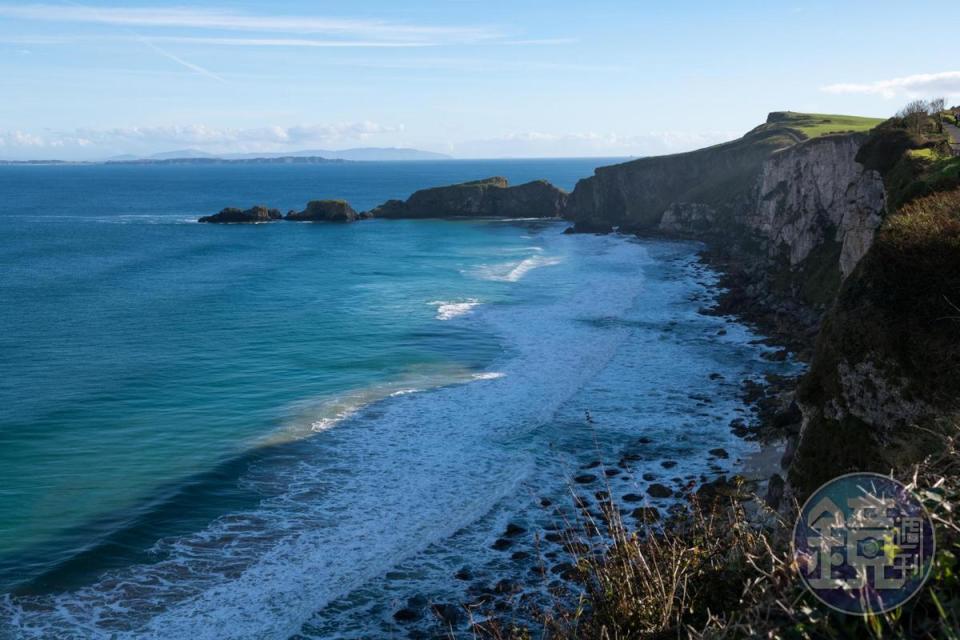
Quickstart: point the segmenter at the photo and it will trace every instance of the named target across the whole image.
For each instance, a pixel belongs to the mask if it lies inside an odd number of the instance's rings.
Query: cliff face
[[[827,242],[837,242],[840,247],[838,267],[842,278],[846,278],[866,252],[872,242],[875,231],[882,221],[885,208],[885,196],[882,178],[877,171],[867,170],[855,160],[860,147],[866,138],[864,134],[826,136],[808,141],[775,153],[763,164],[758,181],[755,209],[744,222],[763,237],[771,256],[783,253],[791,267],[799,266],[820,246]]]
[[[791,478],[802,489],[809,490],[830,477],[853,470],[874,470],[882,472],[916,459],[926,433],[960,419],[960,270],[960,189],[919,199],[891,215],[877,233],[875,242],[845,283],[823,324],[809,372],[803,380],[797,395],[805,416]]]
[[[618,227],[622,230],[641,231],[657,228],[666,209],[678,203],[696,203],[708,206],[718,212],[719,219],[726,218],[750,204],[757,178],[765,161],[775,151],[792,145],[803,139],[802,135],[779,123],[774,113],[767,123],[749,132],[741,139],[692,152],[667,156],[644,158],[621,164],[596,169],[594,176],[578,182],[568,201],[566,216],[579,226],[591,229]]]
[[[810,367],[794,393],[803,421],[786,427],[796,446],[789,477],[802,494],[828,479],[852,470],[890,471],[924,451],[922,432],[960,418],[960,192],[953,177],[959,168],[949,159],[927,160],[938,148],[887,123],[870,133],[833,134],[806,140],[772,138],[779,119],[774,118],[738,141],[687,154],[645,159],[597,170],[593,177],[579,182],[568,203],[568,217],[582,229],[650,231],[707,241],[709,257],[727,273],[720,312],[741,314],[810,359]]]
[[[511,187],[505,178],[495,177],[483,180],[417,191],[405,201],[391,200],[368,212],[372,217],[387,218],[423,218],[461,216],[496,217],[559,217],[568,199],[565,192],[542,180]]]

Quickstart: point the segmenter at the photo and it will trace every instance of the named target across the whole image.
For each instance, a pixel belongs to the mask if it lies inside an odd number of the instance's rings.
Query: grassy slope
[[[858,132],[865,132],[870,130],[882,123],[884,119],[857,116],[824,114],[814,114],[791,112],[780,112],[771,116],[778,117],[777,122],[800,132],[808,138],[816,138],[821,136],[835,133]]]

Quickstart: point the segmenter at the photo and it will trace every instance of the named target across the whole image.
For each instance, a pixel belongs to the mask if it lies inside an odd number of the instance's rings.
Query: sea
[[[367,220],[351,224],[198,225],[196,219],[227,206],[301,209],[309,199],[344,198],[360,211],[421,188],[502,175],[514,183],[544,178],[567,190],[606,159],[335,163],[322,165],[0,166],[0,638],[163,639],[413,638],[439,632],[470,638],[470,603],[490,592],[546,593],[562,579],[535,566],[569,559],[547,540],[561,518],[576,517],[575,500],[595,505],[607,493],[667,512],[670,501],[647,493],[653,480],[673,489],[736,469],[758,446],[733,435],[730,423],[752,417],[740,394],[741,383],[792,366],[764,358],[770,348],[736,319],[701,313],[716,296],[717,275],[697,259],[698,244],[611,235],[565,235],[563,221],[528,219]],[[448,606],[443,621],[434,614],[438,602]]]

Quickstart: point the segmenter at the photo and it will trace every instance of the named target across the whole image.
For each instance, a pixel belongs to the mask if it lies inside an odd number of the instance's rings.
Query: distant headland
[[[411,148],[383,148],[365,147],[340,150],[306,150],[275,153],[241,153],[215,154],[195,149],[183,149],[141,156],[127,154],[108,157],[100,160],[86,160],[76,161],[56,159],[22,160],[0,160],[0,165],[93,165],[103,164],[158,165],[182,164],[203,165],[236,164],[317,164],[351,162],[414,161],[452,160],[451,155]]]

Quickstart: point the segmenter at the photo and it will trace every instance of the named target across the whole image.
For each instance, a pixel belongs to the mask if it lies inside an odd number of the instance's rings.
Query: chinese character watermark
[[[794,553],[804,583],[817,598],[830,607],[841,612],[860,615],[889,611],[904,603],[921,589],[931,570],[935,548],[934,529],[930,518],[917,498],[901,483],[889,477],[871,473],[852,473],[829,481],[812,494],[802,507],[793,533]]]

